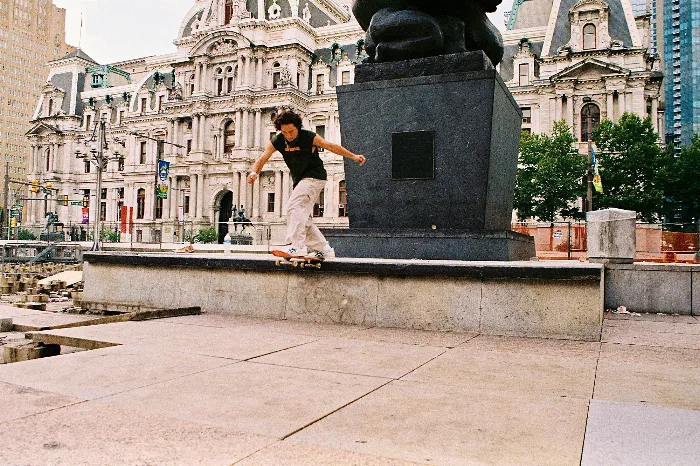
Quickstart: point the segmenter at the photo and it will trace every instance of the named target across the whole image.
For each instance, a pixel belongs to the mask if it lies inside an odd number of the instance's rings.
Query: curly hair
[[[281,126],[285,124],[293,124],[297,129],[301,129],[302,125],[302,121],[301,117],[297,114],[291,111],[283,111],[274,121],[274,125],[277,131],[281,130]]]

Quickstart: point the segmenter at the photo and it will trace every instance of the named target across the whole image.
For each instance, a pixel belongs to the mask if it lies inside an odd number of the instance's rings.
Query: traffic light
[[[86,196],[84,196],[82,202],[82,206],[85,208],[87,208],[89,204],[89,198]]]
[[[51,190],[52,188],[52,183],[48,182],[50,183],[46,183],[46,189]]]
[[[69,197],[68,195],[64,195],[63,198],[63,206],[68,206],[69,204]]]
[[[31,192],[36,193],[38,192],[38,180],[32,180]]]

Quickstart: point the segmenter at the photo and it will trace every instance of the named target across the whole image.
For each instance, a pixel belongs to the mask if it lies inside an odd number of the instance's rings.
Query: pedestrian
[[[248,184],[253,184],[261,172],[265,164],[276,150],[281,153],[290,171],[293,183],[293,190],[288,203],[288,227],[287,240],[291,246],[281,254],[287,258],[309,258],[322,259],[335,257],[335,252],[312,220],[313,206],[326,185],[327,174],[317,148],[322,148],[357,162],[362,166],[366,160],[365,156],[355,154],[338,144],[329,142],[314,132],[302,129],[302,117],[291,111],[285,111],[276,118],[274,124],[279,133],[269,141],[260,157],[254,162],[252,170],[247,178]]]

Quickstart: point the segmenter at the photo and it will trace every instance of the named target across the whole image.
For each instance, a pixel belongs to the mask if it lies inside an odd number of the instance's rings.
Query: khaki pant
[[[327,249],[328,243],[323,235],[313,222],[312,218],[313,208],[321,193],[325,187],[326,181],[312,178],[303,178],[293,190],[288,202],[288,224],[287,241],[291,243],[294,248],[301,249],[306,248],[310,251],[323,251]]]

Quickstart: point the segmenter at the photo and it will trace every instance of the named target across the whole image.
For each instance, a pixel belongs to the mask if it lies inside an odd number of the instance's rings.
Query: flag
[[[594,173],[593,181],[592,182],[596,192],[603,194],[602,180],[599,173],[599,169],[595,155],[595,150],[591,144],[591,162],[593,167]]]
[[[596,191],[597,192],[602,194],[603,193],[603,189],[601,177],[599,173],[596,173],[593,178],[592,182],[594,187]]]
[[[158,164],[158,171],[157,175],[159,183],[157,187],[157,196],[162,199],[168,199],[168,189],[167,180],[169,169],[169,164],[171,163],[159,159]]]

